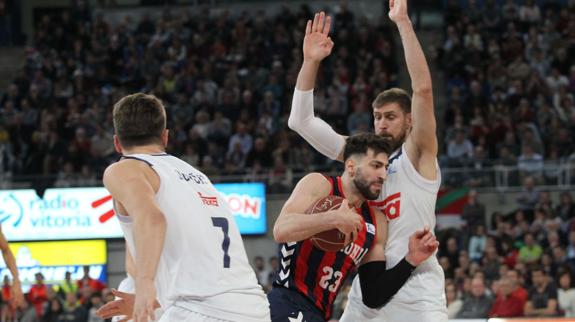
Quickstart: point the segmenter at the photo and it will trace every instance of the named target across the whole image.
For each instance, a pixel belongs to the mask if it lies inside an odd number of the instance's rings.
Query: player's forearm
[[[19,286],[20,284],[19,274],[18,271],[15,259],[13,254],[9,248],[2,250],[2,254],[7,267],[12,275],[13,279],[13,283]]]
[[[336,228],[335,220],[330,211],[319,214],[286,214],[276,221],[273,232],[275,241],[279,243],[300,241],[307,239],[318,233]]]
[[[160,212],[154,211],[146,214],[141,214],[134,219],[134,235],[136,252],[135,256],[136,270],[136,288],[139,279],[149,279],[154,280],[157,268],[164,244],[166,229],[166,221],[164,215]]]
[[[405,54],[405,58],[412,85],[412,89],[415,94],[420,93],[431,93],[432,89],[432,81],[428,65],[424,54],[416,35],[411,22],[408,18],[398,21],[397,24]]]
[[[371,308],[379,308],[385,305],[401,288],[408,280],[415,267],[404,258],[396,265],[387,271],[385,261],[374,261],[363,264],[358,268],[360,282],[360,286],[362,291],[362,300],[365,305]]]
[[[320,61],[304,60],[296,81],[296,88],[302,91],[306,91],[310,90],[314,88],[318,70],[320,65]]]

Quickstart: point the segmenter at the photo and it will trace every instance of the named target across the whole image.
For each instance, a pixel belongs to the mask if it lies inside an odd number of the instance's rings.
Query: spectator
[[[63,309],[61,301],[59,298],[53,298],[49,300],[48,305],[46,311],[43,316],[42,322],[59,322],[60,316],[63,312]]]
[[[92,290],[94,292],[101,292],[106,286],[105,284],[98,280],[91,277],[90,276],[90,266],[87,265],[83,266],[83,274],[82,278],[77,281],[79,291],[80,290],[84,288],[88,288]],[[82,299],[83,302],[88,300],[88,298],[84,298],[86,299]]]
[[[88,315],[86,309],[82,306],[78,300],[77,296],[73,293],[66,294],[66,300],[63,307],[63,311],[59,317],[58,322],[84,322],[88,320]]]
[[[521,209],[528,213],[532,213],[534,208],[537,203],[539,199],[539,192],[535,186],[535,182],[534,178],[530,177],[525,177],[523,180],[523,185],[522,190],[517,199],[517,201]]]
[[[42,273],[36,273],[35,276],[36,283],[32,285],[28,294],[28,300],[34,308],[36,313],[36,316],[39,320],[43,316],[46,304],[48,300],[48,289],[44,282],[44,277]]]
[[[447,155],[449,159],[449,164],[455,167],[460,166],[458,167],[464,166],[470,162],[473,156],[473,152],[474,148],[472,143],[467,139],[463,130],[457,130],[455,136],[453,140],[449,142],[448,147],[448,151]]]
[[[524,145],[522,149],[522,154],[519,156],[517,165],[520,171],[520,175],[522,178],[529,177],[533,177],[536,181],[541,182],[543,181],[543,167],[544,169],[543,157],[539,154],[534,152],[531,145]]]
[[[458,290],[454,283],[447,282],[445,291],[446,295],[446,300],[447,306],[448,318],[453,319],[455,318],[461,309],[463,303],[460,297],[459,298]]]
[[[468,200],[466,205],[464,206],[462,216],[465,221],[466,221],[468,232],[472,232],[477,225],[485,226],[486,220],[485,206],[477,200],[477,191],[471,189],[468,194]]]
[[[524,237],[524,245],[520,248],[519,253],[519,260],[526,264],[533,264],[538,262],[542,255],[543,251],[540,245],[536,243],[534,237],[531,233],[527,233]]]
[[[536,267],[531,270],[532,287],[529,291],[528,301],[525,306],[524,312],[526,317],[542,317],[557,316],[558,313],[557,308],[557,289],[550,283],[549,278],[541,267]]]
[[[525,301],[520,298],[513,293],[512,283],[507,277],[503,277],[499,282],[499,291],[497,295],[496,299],[489,313],[489,317],[519,317],[523,316],[523,312]]]
[[[485,250],[486,245],[487,237],[485,233],[485,227],[482,225],[476,225],[475,228],[475,234],[470,238],[469,243],[469,256],[472,261],[480,261],[483,254]]]
[[[262,287],[264,287],[268,284],[268,280],[269,272],[265,267],[265,263],[262,256],[256,256],[254,259],[254,268],[258,282]]]
[[[519,270],[511,269],[507,271],[505,276],[508,280],[512,291],[512,295],[518,298],[525,304],[527,301],[529,296],[527,290],[523,286],[523,280],[522,275]]]
[[[575,289],[572,282],[571,275],[569,271],[565,271],[559,275],[558,303],[558,309],[563,312],[565,317],[575,317]]]
[[[556,211],[559,217],[565,221],[571,220],[571,219],[575,217],[575,203],[574,203],[571,195],[569,191],[565,191],[560,194],[560,200],[559,204],[556,208]]]
[[[71,276],[71,272],[67,271],[65,274],[65,278],[61,283],[56,286],[57,292],[61,299],[64,300],[66,299],[66,295],[70,293],[78,293],[78,283],[72,281]]]
[[[471,294],[466,298],[465,298],[460,311],[457,315],[457,319],[482,318],[487,317],[493,303],[493,299],[487,294],[485,287],[484,280],[480,278],[474,278],[471,282]]]

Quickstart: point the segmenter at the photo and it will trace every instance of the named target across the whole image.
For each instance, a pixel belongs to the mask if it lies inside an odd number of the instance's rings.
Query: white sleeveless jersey
[[[404,145],[390,156],[387,177],[379,199],[372,204],[382,210],[388,220],[388,237],[385,250],[387,269],[394,267],[408,252],[409,237],[416,231],[428,226],[433,230],[436,224],[435,207],[438,190],[440,186],[441,178],[439,167],[437,166],[438,176],[437,180],[427,180],[418,173],[409,159]],[[444,276],[443,271],[437,260],[436,256],[431,256],[428,260],[418,266],[410,278],[389,303],[398,302],[418,305],[409,306],[414,310],[445,310],[446,304],[444,293]],[[358,284],[355,280],[351,296],[358,296],[361,303],[361,291]]]
[[[192,309],[203,314],[231,320],[254,321],[269,320],[268,302],[247,259],[241,236],[226,202],[205,175],[187,163],[173,156],[166,154],[152,155],[142,154],[126,155],[125,158],[136,159],[148,163],[160,178],[160,186],[156,194],[156,200],[166,219],[166,231],[164,245],[157,270],[155,282],[159,302],[165,309],[175,302],[191,302]],[[134,258],[146,254],[137,254],[133,236],[132,217],[120,214],[116,211],[124,233],[127,245]]]

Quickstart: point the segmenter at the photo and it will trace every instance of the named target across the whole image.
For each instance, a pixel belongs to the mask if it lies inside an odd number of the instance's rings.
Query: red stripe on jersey
[[[328,306],[326,310],[327,314],[326,320],[330,318],[332,311],[331,309],[336,296],[340,292],[341,287],[345,281],[343,279],[337,288],[336,292],[331,293],[328,299]],[[343,277],[347,278],[350,270],[356,267],[356,266],[351,257],[347,256],[341,270]],[[362,230],[359,235],[354,242],[359,245],[364,245],[367,238],[367,229],[365,225],[365,221],[363,221],[364,225]]]
[[[329,195],[333,195],[334,191],[334,186],[332,177],[329,176],[325,174],[322,174],[330,184],[330,188],[331,187]]]
[[[321,262],[316,272],[316,281],[319,281],[314,287],[314,291],[315,303],[316,307],[321,308],[322,311],[327,312],[329,311],[329,304],[327,307],[323,307],[324,298],[323,294],[326,289],[322,288],[319,282],[325,275],[331,272],[325,272],[322,270],[326,267],[332,267],[335,261],[337,252],[325,252]],[[333,278],[333,270],[332,268],[331,273],[332,274],[331,278]],[[329,290],[329,288],[330,284],[327,286]]]
[[[337,179],[338,188],[342,198],[346,198],[346,197],[343,190],[342,184],[341,177],[338,176]],[[333,191],[333,188],[332,189]]]
[[[308,295],[308,287],[305,283],[305,279],[308,271],[308,267],[307,263],[311,252],[313,247],[312,243],[308,240],[304,240],[301,244],[296,264],[296,270],[294,278],[295,287],[303,294]]]

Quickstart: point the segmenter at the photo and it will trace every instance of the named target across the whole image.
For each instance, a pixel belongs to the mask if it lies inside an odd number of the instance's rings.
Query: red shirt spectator
[[[500,292],[497,296],[496,300],[491,309],[489,313],[489,317],[518,317],[523,316],[523,311],[526,300],[521,298],[517,293],[513,291],[512,287],[512,281],[508,278],[504,277],[499,281]]]
[[[42,317],[44,312],[43,312],[45,304],[48,300],[48,290],[47,286],[43,283],[44,279],[43,275],[40,273],[36,273],[35,276],[36,280],[36,284],[32,286],[28,294],[28,300],[34,307],[36,311],[38,318]]]
[[[77,282],[78,284],[78,288],[81,289],[85,287],[89,287],[90,288],[95,292],[101,292],[106,286],[105,284],[98,280],[94,279],[89,276],[89,266],[84,266],[83,268],[84,272],[84,276]]]

